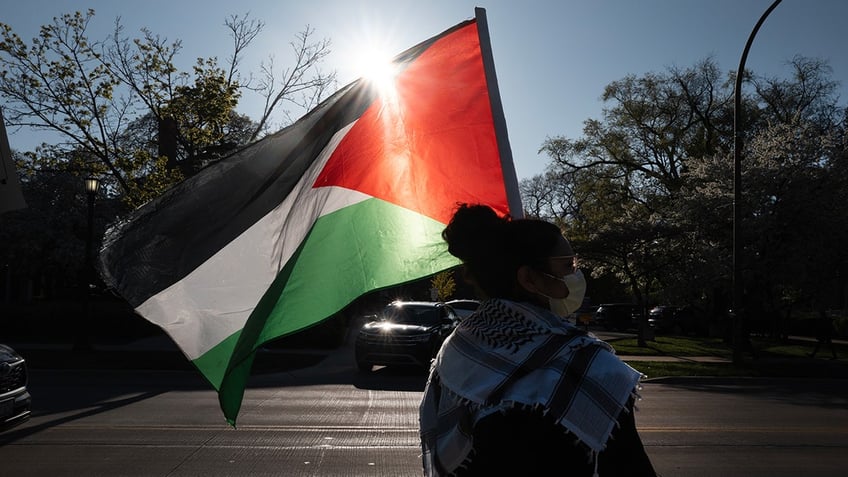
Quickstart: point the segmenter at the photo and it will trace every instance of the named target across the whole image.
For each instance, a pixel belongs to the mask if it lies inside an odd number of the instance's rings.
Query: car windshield
[[[433,307],[426,307],[408,305],[404,306],[389,306],[384,309],[380,316],[381,321],[388,321],[401,324],[430,325],[434,325],[439,323],[440,315],[438,309]]]

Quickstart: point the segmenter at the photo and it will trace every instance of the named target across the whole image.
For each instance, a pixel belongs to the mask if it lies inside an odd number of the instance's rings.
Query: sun
[[[385,48],[375,45],[369,45],[371,46],[360,49],[354,61],[355,69],[358,77],[372,84],[382,97],[390,98],[396,96],[395,80],[399,70],[398,66],[392,61],[392,57]]]
[[[397,66],[389,59],[374,57],[369,60],[364,66],[365,70],[362,76],[369,81],[377,85],[380,90],[389,89],[393,89],[395,78],[397,74]]]

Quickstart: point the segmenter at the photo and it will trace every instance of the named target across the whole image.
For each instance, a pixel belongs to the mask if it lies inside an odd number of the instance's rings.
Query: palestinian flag
[[[234,426],[256,350],[265,343],[321,322],[365,293],[420,279],[455,266],[458,262],[448,254],[440,235],[459,202],[489,204],[502,213],[510,212],[509,200],[516,204],[517,185],[505,133],[496,133],[496,122],[504,123],[488,49],[484,11],[477,8],[477,16],[400,54],[395,60],[394,93],[383,94],[363,79],[348,85],[292,125],[249,146],[179,184],[108,231],[98,262],[103,278],[145,318],[163,328],[217,391],[227,421]],[[520,205],[513,205],[512,214],[521,215]]]

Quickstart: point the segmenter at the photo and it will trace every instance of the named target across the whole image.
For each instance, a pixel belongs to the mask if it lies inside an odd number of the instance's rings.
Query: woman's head
[[[562,282],[560,278],[573,273],[574,251],[557,226],[546,221],[533,219],[512,219],[508,216],[500,216],[488,206],[460,204],[452,219],[442,234],[450,253],[463,261],[467,278],[474,284],[485,298],[503,298],[521,301],[530,301],[547,305],[549,297],[562,298],[568,295],[568,289]]]

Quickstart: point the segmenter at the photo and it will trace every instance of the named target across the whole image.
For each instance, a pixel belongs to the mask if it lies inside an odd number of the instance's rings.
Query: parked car
[[[471,315],[475,311],[476,311],[480,304],[479,300],[467,299],[455,299],[446,302],[446,305],[450,306],[461,319],[463,319]]]
[[[609,303],[605,304],[600,304],[594,314],[594,322],[600,326],[607,330],[617,330],[621,331],[636,328],[639,310],[638,306],[630,303]]]
[[[387,306],[373,320],[366,323],[358,333],[355,345],[355,359],[358,369],[365,372],[371,371],[373,365],[409,365],[429,369],[430,364],[444,341],[459,323],[460,318],[451,306],[440,302],[410,301],[394,301]]]
[[[28,371],[24,358],[8,345],[0,344],[0,429],[10,427],[24,421],[30,417],[31,411],[31,397],[27,389],[28,379]]]
[[[668,333],[677,335],[691,332],[695,330],[694,316],[690,307],[661,305],[653,308],[649,311],[648,318],[648,325],[659,333]]]

